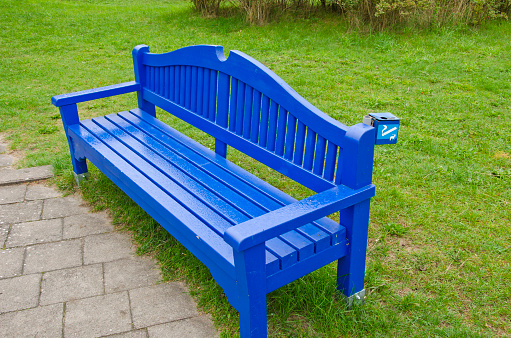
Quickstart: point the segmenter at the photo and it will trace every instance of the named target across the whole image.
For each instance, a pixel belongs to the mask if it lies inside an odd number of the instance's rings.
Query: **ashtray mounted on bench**
[[[223,289],[229,301],[239,312],[241,337],[266,337],[266,294],[334,261],[338,262],[337,287],[346,297],[349,306],[363,301],[365,268],[370,199],[375,193],[372,177],[374,145],[397,142],[398,120],[390,115],[373,114],[354,126],[347,126],[331,118],[309,103],[263,64],[238,51],[232,51],[226,60],[221,46],[190,46],[165,54],[150,53],[148,46],[140,45],[133,49],[135,81],[52,97],[52,103],[59,108],[69,144],[74,173],[78,183],[87,177],[87,159],[91,162],[209,268],[214,279]],[[298,201],[227,160],[228,145],[314,191],[315,195]],[[77,103],[132,92],[137,92],[138,107],[117,113],[85,120],[79,120]],[[215,150],[210,150],[157,119],[155,106],[215,137]],[[340,223],[325,217],[340,210]]]

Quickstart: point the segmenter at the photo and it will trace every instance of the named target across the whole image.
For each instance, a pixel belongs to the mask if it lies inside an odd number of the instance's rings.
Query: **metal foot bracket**
[[[75,181],[80,188],[81,183],[89,179],[90,175],[87,171],[86,173],[78,174],[74,173],[74,175]]]
[[[365,289],[362,290],[354,294],[349,297],[346,297],[345,301],[348,308],[349,309],[354,308],[352,307],[357,306],[363,304],[365,299]]]

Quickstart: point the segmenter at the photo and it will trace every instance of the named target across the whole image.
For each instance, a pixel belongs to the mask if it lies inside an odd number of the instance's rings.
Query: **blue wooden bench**
[[[348,305],[363,300],[366,251],[370,199],[376,190],[371,183],[376,128],[361,123],[350,127],[344,125],[324,114],[299,95],[270,70],[254,59],[238,51],[231,51],[227,60],[220,46],[192,46],[164,54],[150,54],[148,46],[140,45],[133,49],[135,81],[52,97],[52,103],[59,108],[69,144],[74,172],[78,181],[87,176],[87,158],[210,269],[213,277],[223,289],[229,301],[239,312],[241,337],[260,337],[266,335],[266,294],[334,261],[338,261],[338,289],[347,297]],[[298,201],[227,160],[227,144],[316,192],[314,196]],[[76,103],[122,94],[137,91],[138,108],[87,120],[79,120]],[[216,146],[214,152],[180,133],[156,118],[155,105],[214,137]],[[340,224],[324,217],[340,210]]]

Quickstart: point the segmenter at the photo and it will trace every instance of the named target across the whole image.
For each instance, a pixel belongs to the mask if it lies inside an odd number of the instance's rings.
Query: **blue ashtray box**
[[[376,135],[375,144],[395,144],[397,143],[400,120],[397,117],[390,113],[371,113],[363,117],[363,123],[372,126],[376,129]]]

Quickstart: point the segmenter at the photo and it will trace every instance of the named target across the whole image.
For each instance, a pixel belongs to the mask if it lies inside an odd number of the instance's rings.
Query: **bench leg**
[[[87,166],[85,157],[78,159],[75,154],[75,150],[73,142],[67,131],[68,126],[74,124],[79,123],[78,113],[76,104],[72,104],[70,105],[66,105],[59,107],[60,112],[67,138],[70,152],[73,169],[75,180],[79,186],[81,182],[82,182],[89,177]]]
[[[234,251],[234,256],[238,289],[238,309],[240,320],[240,334],[242,338],[251,337],[266,337],[267,333],[266,302],[266,295],[265,248],[264,243],[241,252]]]
[[[364,283],[368,229],[370,200],[365,201],[341,211],[340,218],[342,224],[346,226],[348,243],[349,243],[348,252],[346,256],[338,260],[337,287],[345,296],[348,308],[363,303],[365,294]]]

